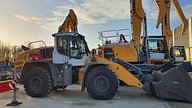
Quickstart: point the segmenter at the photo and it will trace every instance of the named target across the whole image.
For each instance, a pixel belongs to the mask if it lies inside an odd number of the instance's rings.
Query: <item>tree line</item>
[[[0,41],[0,56],[5,57],[8,62],[10,63],[14,62],[18,54],[22,52],[23,51],[21,47],[22,46],[12,45],[10,43],[6,43],[1,40]]]

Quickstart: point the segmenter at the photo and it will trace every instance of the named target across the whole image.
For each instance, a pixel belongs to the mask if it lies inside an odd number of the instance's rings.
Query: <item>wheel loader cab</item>
[[[86,40],[85,42],[84,36],[80,35],[81,34],[69,33],[55,33],[57,34],[53,34],[54,39],[54,43],[53,58],[53,63],[55,64],[59,64],[68,63],[73,65],[71,66],[84,66],[86,63],[88,56],[89,51],[87,45]]]

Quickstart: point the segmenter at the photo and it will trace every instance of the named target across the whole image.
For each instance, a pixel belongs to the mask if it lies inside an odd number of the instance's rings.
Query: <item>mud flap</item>
[[[172,68],[163,71],[159,70],[153,73],[154,75],[154,79],[156,80],[152,83],[153,91],[154,89],[154,94],[158,97],[165,99],[183,100],[184,101],[192,102],[192,80],[190,76],[188,74],[189,69],[186,68],[186,64],[182,63],[179,64],[179,65],[171,67]],[[191,65],[190,66],[191,68]]]

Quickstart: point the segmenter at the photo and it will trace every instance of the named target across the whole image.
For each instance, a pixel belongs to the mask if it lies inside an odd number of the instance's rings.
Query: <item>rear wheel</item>
[[[114,72],[112,72],[109,68],[101,66],[97,67],[96,67],[90,71],[86,79],[86,82],[85,82],[87,90],[90,96],[94,98],[95,99],[102,100],[106,100],[110,99],[116,94],[118,87],[118,80]]]
[[[24,83],[24,87],[27,94],[32,97],[44,97],[51,93],[52,87],[52,80],[50,74],[46,69],[37,67],[32,69],[29,71],[30,72],[26,74],[24,78],[25,78]]]

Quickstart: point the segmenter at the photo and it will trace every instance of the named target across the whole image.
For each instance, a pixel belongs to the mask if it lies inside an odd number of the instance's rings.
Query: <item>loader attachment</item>
[[[140,68],[134,65],[119,59],[113,58],[112,61],[121,65],[127,69],[128,70],[130,69],[135,71],[134,75],[143,83],[143,90],[147,93],[151,93],[155,95],[160,98],[166,99],[179,100],[185,101],[192,102],[192,80],[188,73],[188,72],[192,72],[192,67],[191,62],[184,62],[177,64],[174,58],[168,62],[165,63],[159,67],[155,69],[152,73],[146,74],[143,73]]]
[[[154,80],[152,83],[153,93],[158,97],[165,99],[181,100],[185,101],[192,102],[192,80],[188,73],[188,72],[192,72],[191,70],[191,66],[192,67],[190,62],[184,62],[177,65],[173,65],[169,66],[169,69],[166,69],[162,68],[158,70],[153,73],[154,79]]]

